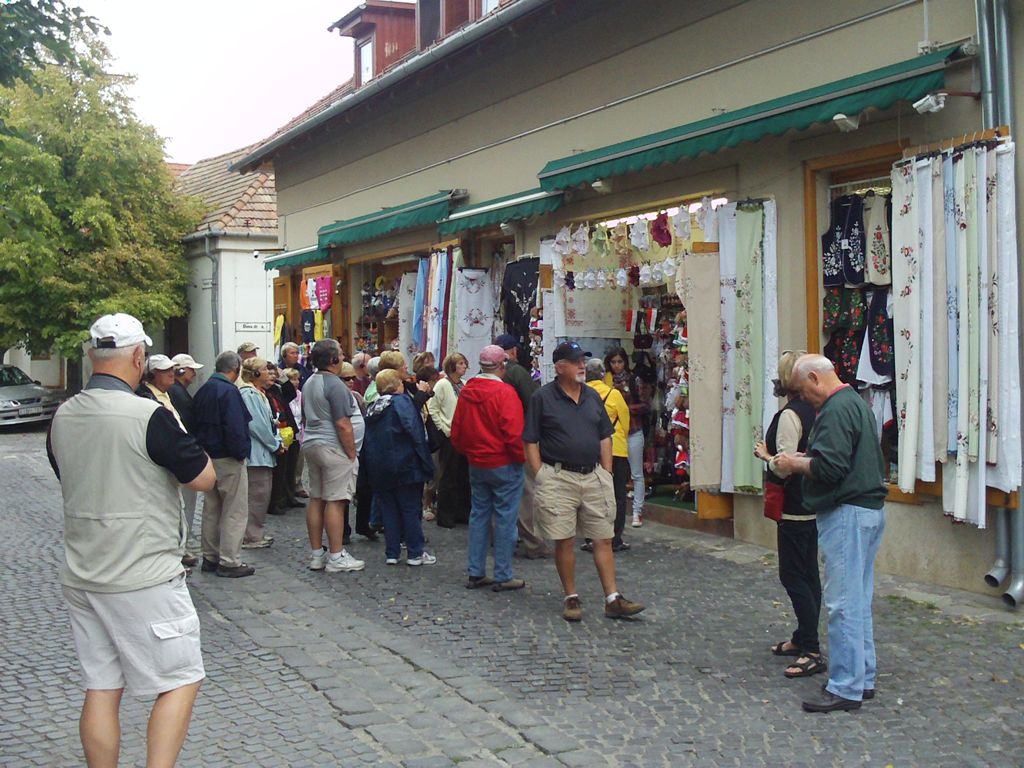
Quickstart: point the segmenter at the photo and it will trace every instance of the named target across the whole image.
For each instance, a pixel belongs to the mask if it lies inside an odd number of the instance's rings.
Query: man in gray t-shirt
[[[356,435],[352,418],[359,410],[352,394],[338,376],[342,363],[340,346],[334,339],[324,339],[314,345],[310,357],[317,370],[302,386],[302,411],[304,426],[304,438],[301,450],[308,468],[310,501],[307,507],[307,526],[311,548],[310,569],[332,572],[361,570],[365,564],[347,553],[343,547],[344,517],[355,490],[358,467],[358,446],[363,435]],[[326,528],[330,553],[322,546],[322,535]]]

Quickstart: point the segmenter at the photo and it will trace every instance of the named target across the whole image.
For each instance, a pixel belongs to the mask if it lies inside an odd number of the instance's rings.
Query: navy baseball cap
[[[518,347],[518,339],[512,334],[505,333],[498,336],[494,341],[494,345],[501,347],[503,351]]]
[[[591,353],[583,350],[575,341],[567,341],[558,345],[554,351],[552,357],[552,361],[556,363],[562,360],[566,360],[572,362],[578,362],[583,359],[591,357]]]

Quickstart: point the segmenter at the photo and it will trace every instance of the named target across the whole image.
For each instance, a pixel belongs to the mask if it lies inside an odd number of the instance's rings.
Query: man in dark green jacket
[[[519,547],[515,555],[531,559],[545,558],[551,553],[544,541],[533,532],[535,485],[532,475],[527,471],[520,506],[518,524]],[[539,383],[533,379],[531,374],[518,360],[518,340],[513,334],[501,334],[495,340],[495,345],[499,346],[505,351],[507,363],[503,380],[514,388],[523,407],[524,417],[531,397],[539,387]]]
[[[819,694],[802,702],[805,712],[823,712],[858,709],[863,701],[874,697],[876,666],[872,613],[874,563],[884,528],[884,499],[883,460],[872,414],[855,390],[839,380],[831,361],[820,355],[803,355],[794,366],[794,378],[803,398],[818,411],[805,454],[783,454],[775,461],[783,470],[803,475],[803,506],[817,514],[819,544],[825,563],[824,601],[829,615],[828,629],[830,658],[829,682]]]

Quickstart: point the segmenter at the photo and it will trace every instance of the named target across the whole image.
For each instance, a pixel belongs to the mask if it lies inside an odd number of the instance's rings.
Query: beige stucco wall
[[[550,33],[518,38],[515,49],[450,74],[442,85],[426,80],[420,90],[357,124],[335,128],[321,138],[282,153],[275,162],[282,244],[292,249],[314,244],[320,226],[451,188],[468,188],[471,203],[536,187],[538,171],[550,160],[709,117],[718,109],[731,110],[914,57],[923,32],[922,6],[918,3],[730,66],[728,62],[894,5],[892,0],[851,0],[842,4],[806,0],[680,3],[676,0],[649,0],[639,15],[633,3],[593,1],[581,21],[552,17]],[[714,190],[731,198],[771,195],[778,207],[780,347],[801,348],[806,340],[802,165],[805,160],[900,140],[923,144],[983,128],[979,106],[969,98],[951,97],[942,113],[920,117],[907,106],[867,115],[858,131],[842,135],[831,124],[614,180],[612,195],[598,196],[588,189],[572,191],[565,207],[524,227],[523,250],[536,252],[539,240],[567,221],[592,220],[601,214]],[[935,502],[916,506],[889,504],[887,530],[879,561],[880,570],[925,581],[986,592],[981,579],[992,558],[992,532],[950,524]],[[944,43],[962,40],[976,33],[972,0],[931,0],[930,39]],[[774,527],[761,516],[761,498],[736,497],[735,530],[738,538],[774,547]],[[345,258],[415,246],[433,239],[426,229],[347,248]],[[975,91],[975,68],[969,63],[950,70],[948,87]],[[601,105],[718,67],[696,78],[608,109]],[[1024,54],[1018,42],[1014,57],[1017,83],[1024,83]],[[1013,19],[1015,40],[1024,41],[1024,12]],[[825,228],[828,206],[819,204],[819,232]],[[828,195],[822,180],[818,194],[822,204]]]

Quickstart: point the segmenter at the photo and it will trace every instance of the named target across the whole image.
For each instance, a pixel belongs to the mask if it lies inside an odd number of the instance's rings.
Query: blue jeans
[[[486,576],[486,560],[491,531],[491,522],[494,521],[494,580],[500,583],[512,579],[512,555],[517,542],[518,512],[524,485],[524,472],[522,464],[511,464],[492,469],[470,467],[471,501],[469,528],[468,572],[471,577]]]
[[[861,701],[864,690],[873,690],[875,686],[876,658],[873,634],[872,603],[875,559],[885,526],[884,509],[875,510],[851,505],[841,505],[833,510],[817,514],[819,548],[825,563],[824,602],[828,612],[829,665],[828,691],[846,699]]]
[[[386,558],[400,558],[401,542],[405,541],[407,548],[407,558],[419,558],[423,554],[424,540],[422,528],[422,501],[423,483],[411,483],[385,488],[374,488],[374,507],[378,508],[383,519]]]

